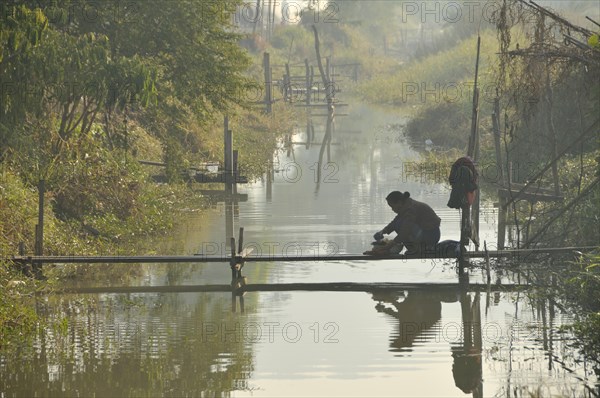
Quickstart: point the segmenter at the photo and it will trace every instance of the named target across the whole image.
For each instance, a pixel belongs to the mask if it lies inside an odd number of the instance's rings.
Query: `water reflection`
[[[441,302],[442,298],[439,293],[424,291],[409,291],[411,292],[391,293],[386,292],[374,293],[372,299],[378,302],[375,307],[378,312],[387,314],[395,318],[399,321],[398,328],[392,336],[390,343],[390,351],[395,352],[402,352],[411,351],[410,349],[418,338],[427,338],[427,332],[441,319]]]
[[[463,290],[460,294],[460,300],[462,320],[462,333],[463,339],[462,344],[452,346],[452,352],[453,362],[452,371],[456,386],[461,389],[464,393],[472,393],[472,397],[483,397],[482,366],[482,330],[480,306],[480,292],[475,293],[473,301],[468,293]]]
[[[41,330],[30,346],[23,346],[13,352],[4,352],[0,359],[0,384],[3,397],[54,396],[100,396],[104,397],[131,396],[229,396],[232,391],[246,389],[248,380],[253,368],[251,346],[234,334],[240,320],[228,311],[226,294],[165,294],[161,295],[111,295],[98,301],[68,296],[52,299],[38,308],[58,327]]]
[[[372,299],[378,302],[375,307],[377,311],[389,315],[398,320],[398,327],[393,333],[390,340],[390,351],[403,353],[410,352],[415,344],[426,344],[427,340],[431,340],[440,336],[441,329],[436,327],[441,320],[442,312],[442,303],[460,303],[462,320],[462,328],[459,341],[454,341],[451,346],[451,354],[453,359],[452,372],[456,387],[466,394],[470,394],[474,397],[483,397],[482,368],[482,340],[480,302],[480,293],[476,292],[473,297],[463,288],[458,295],[456,291],[424,290],[415,290],[400,292],[376,292],[372,294]]]

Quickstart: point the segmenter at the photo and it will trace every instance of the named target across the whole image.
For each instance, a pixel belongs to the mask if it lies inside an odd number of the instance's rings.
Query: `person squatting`
[[[440,228],[441,220],[434,211],[428,204],[412,199],[409,192],[392,191],[385,199],[390,207],[397,215],[386,227],[374,234],[375,240],[373,250],[364,254],[381,255],[390,255],[398,254],[406,247],[405,255],[417,255],[427,250],[435,250],[436,245],[440,239]],[[396,232],[396,237],[392,240],[384,240],[384,236],[392,233]]]

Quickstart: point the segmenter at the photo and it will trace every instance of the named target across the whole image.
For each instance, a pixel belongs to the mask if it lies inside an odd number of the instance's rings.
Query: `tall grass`
[[[476,49],[477,36],[472,36],[460,42],[456,46],[422,59],[416,60],[408,64],[398,65],[391,74],[381,74],[376,76],[360,85],[358,92],[364,100],[369,102],[399,105],[420,105],[443,102],[455,102],[462,101],[471,97],[475,71]],[[480,85],[485,87],[491,85],[491,67],[495,62],[495,53],[497,49],[497,43],[494,32],[487,30],[481,33],[481,51],[479,71]]]

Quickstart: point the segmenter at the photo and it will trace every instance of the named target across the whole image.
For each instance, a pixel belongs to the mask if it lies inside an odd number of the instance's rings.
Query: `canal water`
[[[488,288],[438,288],[433,285],[458,283],[455,263],[441,260],[365,261],[248,262],[243,271],[250,284],[315,283],[335,282],[423,284],[423,288],[363,292],[307,291],[247,292],[242,303],[230,293],[198,292],[55,295],[39,298],[38,311],[55,325],[40,332],[32,342],[0,355],[0,397],[103,397],[190,396],[277,397],[292,396],[383,397],[594,396],[596,380],[590,366],[571,348],[572,336],[561,328],[572,320],[559,304],[526,290]],[[371,236],[394,217],[384,198],[393,190],[410,191],[412,198],[429,203],[442,218],[442,240],[459,238],[459,213],[446,207],[450,189],[438,180],[444,179],[449,169],[415,169],[417,143],[409,143],[403,135],[404,119],[392,113],[355,104],[347,109],[350,116],[337,118],[331,146],[322,150],[323,124],[316,120],[315,145],[282,148],[275,157],[272,183],[268,178],[238,188],[249,197],[235,206],[233,217],[235,228],[244,227],[245,245],[254,248],[253,256],[284,255],[325,256],[338,253],[360,253],[370,248]],[[179,254],[228,254],[226,234],[227,205],[219,204],[201,215],[191,214],[170,239]],[[136,282],[140,285],[228,284],[231,276],[228,264],[148,266]],[[490,249],[495,247],[496,214],[492,201],[483,197],[480,236]],[[482,267],[474,267],[469,274],[469,284],[483,284],[488,277]],[[492,282],[515,283],[513,274],[492,272]],[[306,142],[307,138],[301,130],[291,141]]]

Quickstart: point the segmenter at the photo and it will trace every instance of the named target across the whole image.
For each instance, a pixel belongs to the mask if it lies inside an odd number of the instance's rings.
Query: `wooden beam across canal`
[[[286,255],[235,256],[225,255],[216,256],[200,255],[178,255],[122,256],[14,256],[8,259],[16,263],[52,263],[56,264],[85,263],[89,264],[140,263],[231,263],[232,259],[243,262],[326,262],[349,261],[374,261],[440,259],[458,259],[458,257],[442,253],[431,252],[417,255],[372,256],[360,254],[331,254],[298,256]],[[598,247],[564,247],[562,248],[541,248],[506,250],[478,251],[465,253],[464,257],[468,259],[481,258],[509,258],[545,254],[560,254],[590,251]]]

